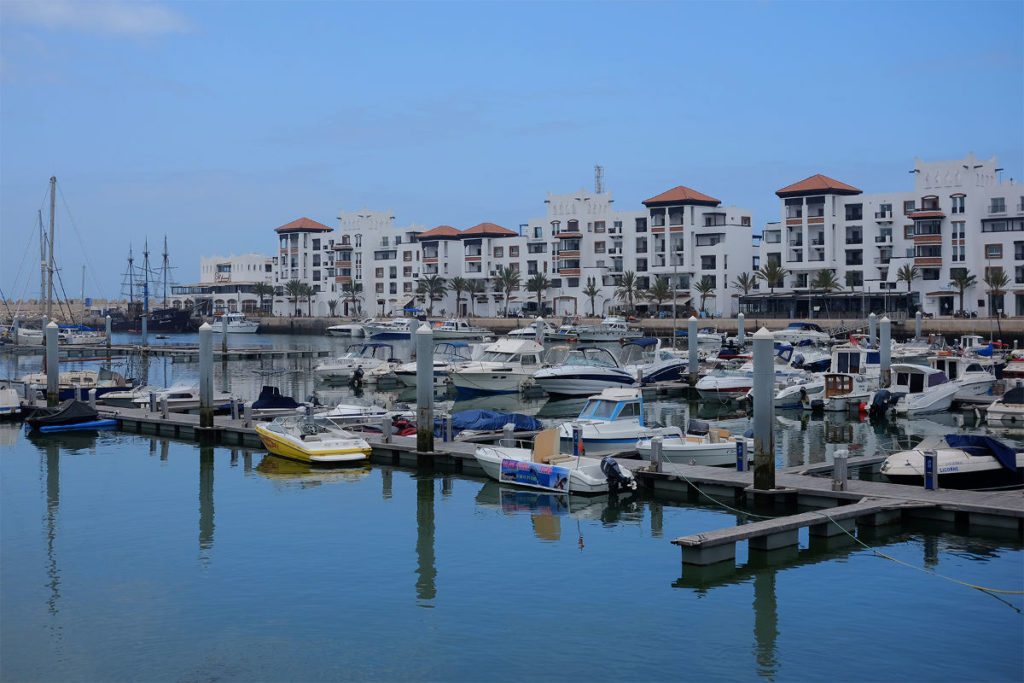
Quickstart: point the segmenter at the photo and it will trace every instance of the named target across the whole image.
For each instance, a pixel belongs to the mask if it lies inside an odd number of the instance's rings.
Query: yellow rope
[[[826,513],[819,511],[814,511],[838,526],[843,532],[863,547],[871,551],[878,556],[899,564],[945,580],[987,593],[994,594],[1024,595],[1024,591],[1018,590],[1005,590],[989,588],[973,584],[940,574],[931,570],[913,565],[883,553],[865,543]],[[705,493],[695,484],[680,472],[678,475],[691,486],[695,488],[699,494],[707,498],[718,506],[744,516],[762,519],[778,519],[782,516],[769,516],[759,515],[734,508],[720,501]]]

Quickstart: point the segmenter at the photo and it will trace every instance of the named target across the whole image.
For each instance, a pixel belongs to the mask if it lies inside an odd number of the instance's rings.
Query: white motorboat
[[[741,449],[745,460],[753,459],[753,438],[733,435],[726,429],[711,427],[707,422],[690,419],[684,439],[664,442],[662,446],[662,456],[665,461],[680,464],[719,466],[724,465],[736,465]],[[652,451],[651,438],[638,441],[637,450],[641,458],[650,459]]]
[[[722,402],[739,399],[748,395],[753,385],[753,371],[747,368],[746,362],[740,369],[714,369],[710,373],[699,379],[695,387],[700,397],[706,400],[716,400]]]
[[[277,456],[312,464],[332,464],[364,460],[371,454],[371,448],[365,440],[337,426],[327,419],[308,416],[277,417],[271,423],[255,425],[255,429],[266,447],[271,453]]]
[[[75,327],[63,327],[58,330],[58,343],[64,345],[80,345],[101,344],[105,343],[106,337],[105,332],[89,329],[82,326]]]
[[[393,370],[398,367],[398,363],[393,357],[393,348],[391,344],[383,343],[368,343],[364,344],[352,344],[342,356],[324,361],[318,364],[313,368],[313,372],[321,379],[327,381],[348,381],[358,369],[363,376],[381,366],[387,365],[389,371]]]
[[[364,336],[364,326],[375,322],[374,318],[366,318],[360,321],[329,326],[325,331],[328,336],[348,338]]]
[[[225,331],[225,325],[224,320],[226,320],[226,329],[227,333],[236,333],[253,334],[257,332],[260,322],[247,319],[244,314],[235,312],[216,317],[211,324],[211,330],[215,333],[220,333]]]
[[[817,324],[806,322],[791,322],[785,329],[773,331],[772,335],[776,342],[796,346],[808,340],[813,345],[827,346],[831,340],[830,336]]]
[[[923,484],[925,469],[925,455],[932,452],[936,457],[936,469],[939,487],[956,488],[1009,487],[1024,484],[1024,452],[1018,451],[991,437],[966,434],[947,434],[940,437],[928,437],[913,449],[892,454],[883,463],[879,471],[894,483]]]
[[[987,405],[991,403],[994,397],[994,389],[996,381],[995,368],[990,358],[986,359],[969,356],[959,356],[941,353],[936,356],[929,357],[928,361],[931,367],[943,372],[951,382],[959,386],[959,390],[954,394],[954,401],[962,403],[971,403]]]
[[[600,342],[619,341],[625,339],[637,339],[642,337],[642,331],[636,327],[630,327],[624,318],[617,316],[608,316],[599,323],[592,325],[586,325],[579,327],[576,337],[579,342]]]
[[[659,339],[651,337],[641,337],[627,342],[623,347],[620,366],[634,377],[639,377],[644,385],[665,381],[680,380],[688,367],[688,354],[674,349],[663,348]]]
[[[555,430],[547,430],[535,436],[533,450],[508,446],[479,446],[474,453],[476,460],[487,475],[499,482],[560,493],[598,494],[621,488],[635,488],[636,484],[631,472],[620,466],[611,458],[600,459],[591,457],[560,454],[558,434]]]
[[[414,420],[416,415],[415,409],[407,404],[395,404],[388,406],[383,406],[375,404],[343,403],[337,405],[321,416],[339,425],[348,425],[363,424],[376,425],[380,423],[383,418]]]
[[[482,340],[487,336],[493,335],[491,331],[485,328],[475,326],[462,319],[447,319],[432,328],[433,338],[437,340]]]
[[[19,327],[13,334],[14,342],[20,345],[45,345],[45,335],[43,330],[39,330]]]
[[[791,363],[793,367],[811,372],[824,372],[830,370],[832,359],[832,352],[826,347],[817,346],[810,344],[801,345],[794,348]]]
[[[645,424],[642,391],[637,388],[609,388],[597,395],[590,397],[575,420],[562,423],[558,428],[562,451],[573,452],[574,429],[579,428],[584,452],[593,455],[635,450],[637,440],[660,436],[667,442],[683,439],[683,431],[677,426],[654,426]]]
[[[108,406],[116,407],[131,408],[136,407],[136,399],[144,398],[147,405],[150,393],[161,393],[167,388],[148,385],[143,385],[131,388],[108,392],[102,395],[97,401]]]
[[[409,339],[416,328],[416,325],[419,321],[414,318],[403,317],[384,321],[375,321],[363,325],[365,335],[370,338],[377,339]]]
[[[169,388],[156,390],[151,393],[155,396],[156,406],[158,410],[166,397],[169,412],[181,412],[198,409],[200,405],[200,392],[198,386],[175,385]],[[229,393],[218,391],[213,391],[213,407],[218,408],[230,403],[234,397]],[[134,409],[148,409],[150,405],[150,395],[136,397],[132,402]]]
[[[578,336],[582,326],[581,318],[578,316],[563,316],[562,320],[559,326],[552,331],[545,331],[545,339],[552,340],[571,340],[578,341]]]
[[[81,393],[81,400],[88,400],[88,392],[95,389],[97,398],[103,397],[106,393],[118,391],[128,388],[124,377],[119,373],[104,367],[97,370],[65,370],[58,373],[58,383],[59,397],[62,401],[76,397],[76,392]],[[19,382],[26,386],[34,385],[44,392],[48,382],[46,373],[30,373],[21,377]]]
[[[870,415],[881,416],[891,409],[898,415],[910,416],[947,411],[951,406],[954,397],[960,386],[950,382],[944,373],[931,367],[905,363],[896,363],[891,366],[891,380],[889,388],[881,388],[873,393],[869,403]]]
[[[1024,388],[1019,386],[1005,392],[1003,396],[992,402],[986,410],[986,422],[991,426],[1005,426],[1011,424],[1024,424]]]
[[[512,393],[521,391],[532,379],[533,374],[540,368],[543,347],[534,341],[527,339],[502,338],[487,347],[479,360],[470,362],[453,371],[450,375],[452,382],[459,394],[466,395],[481,393]]]
[[[794,378],[776,392],[774,401],[775,409],[812,409],[813,401],[824,399],[825,387],[824,377],[815,375],[810,377]]]
[[[21,399],[16,389],[8,384],[0,385],[0,419],[11,418],[20,416],[21,412]]]
[[[697,343],[699,347],[713,353],[723,346],[724,335],[711,327],[698,328],[697,337]],[[688,347],[689,341],[688,329],[680,329],[676,331],[677,339],[686,340]]]
[[[435,386],[442,386],[448,383],[451,372],[472,360],[472,347],[465,342],[443,342],[435,344],[432,361],[433,365],[433,380]],[[416,386],[418,366],[415,360],[399,366],[394,370],[394,374],[402,384],[409,387]]]
[[[523,337],[535,339],[537,334],[534,324],[514,329],[508,332],[506,336],[513,337]],[[544,321],[542,332],[543,338],[551,338],[557,332],[557,328],[549,322]]]
[[[557,347],[550,350],[544,361],[549,366],[536,371],[533,376],[536,383],[550,395],[554,397],[589,396],[600,392],[607,387],[634,387],[637,383],[636,376],[619,366],[613,355],[607,349],[596,347],[585,347],[574,349],[566,347]]]
[[[824,378],[825,388],[822,407],[826,412],[846,412],[858,409],[863,404],[869,404],[872,395],[878,388],[878,376],[847,373],[825,373]],[[812,410],[814,406],[813,399],[811,405]]]

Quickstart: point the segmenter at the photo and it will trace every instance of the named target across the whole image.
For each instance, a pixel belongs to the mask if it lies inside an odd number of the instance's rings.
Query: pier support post
[[[938,469],[937,452],[934,450],[926,450],[924,453],[924,472],[923,481],[925,490],[939,490],[938,478],[939,474]]]
[[[59,402],[59,368],[58,345],[58,325],[54,322],[50,322],[44,327],[45,339],[45,352],[47,387],[47,406],[52,407],[57,406]]]
[[[417,388],[416,392],[417,412],[417,451],[423,453],[432,452],[434,448],[434,409],[433,402],[434,398],[433,383],[433,335],[430,326],[424,322],[416,331],[415,336],[416,368]]]
[[[111,346],[112,342],[112,325],[111,316],[107,315],[105,318],[105,341],[107,349],[109,350]]]
[[[888,317],[884,316],[880,321],[879,330],[880,385],[880,388],[889,388],[891,380],[891,323]]]
[[[662,472],[663,450],[663,437],[658,436],[651,438],[651,472]]]
[[[515,443],[514,432],[515,428],[512,423],[506,423],[502,429],[502,437],[499,445],[507,447],[514,447]]]
[[[88,395],[88,401],[91,408],[95,410],[96,408],[96,402],[97,390],[94,388],[89,390]]]
[[[208,322],[199,327],[199,361],[200,419],[200,427],[205,428],[213,427],[214,423],[213,412],[213,368],[212,345],[212,329]]]
[[[922,313],[920,310],[915,313],[915,340],[920,340],[922,337]]]
[[[582,429],[578,423],[572,423],[571,427],[572,441],[572,455],[577,456],[583,455]]]
[[[736,340],[738,345],[743,345],[745,342],[745,328],[744,330],[745,317],[742,312],[737,315],[737,327]]]
[[[774,433],[772,427],[774,420],[774,340],[772,334],[765,328],[761,328],[753,337],[754,343],[753,361],[754,367],[753,386],[754,460],[754,488],[763,491],[775,490]]]
[[[877,317],[875,313],[871,312],[868,317],[868,323],[869,333],[868,338],[869,344],[874,345],[877,339]]]
[[[833,458],[833,464],[832,491],[845,491],[847,487],[848,473],[848,458],[849,452],[846,448],[835,451]]]
[[[381,417],[381,422],[380,426],[383,443],[391,443],[392,427],[392,421],[390,417],[386,415]]]
[[[148,408],[148,412],[152,413],[157,411],[157,397],[155,392],[149,392],[148,399],[149,397]]]
[[[232,397],[231,402],[231,419],[236,421],[239,417],[239,401],[234,397]]]
[[[533,324],[535,331],[535,339],[538,344],[543,345],[544,339],[544,327],[545,329],[544,321],[542,316],[538,316]]]
[[[226,355],[228,346],[227,344],[228,328],[228,320],[226,312],[222,316],[221,325],[222,339],[221,350],[222,348],[222,353]]]
[[[250,427],[252,422],[252,408],[251,403],[245,403],[243,407],[244,427]]]
[[[141,345],[144,347],[148,347],[148,315],[145,314],[141,316],[142,340]]]
[[[688,321],[688,368],[690,387],[693,388],[696,384],[698,380],[698,345],[697,340],[698,330],[696,317],[691,316]]]
[[[160,412],[163,419],[168,419],[169,408],[168,397],[165,393],[160,400]]]
[[[83,400],[83,390],[81,385],[74,385],[73,390],[74,394],[73,399],[80,402]]]

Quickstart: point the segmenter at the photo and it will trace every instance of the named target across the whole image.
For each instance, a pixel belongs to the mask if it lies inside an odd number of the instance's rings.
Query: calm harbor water
[[[861,539],[910,567],[890,562],[848,539],[823,546],[804,537],[795,556],[764,565],[738,546],[737,572],[716,580],[683,571],[672,538],[744,522],[744,516],[713,503],[656,498],[642,492],[619,498],[564,498],[505,488],[492,481],[441,472],[374,466],[316,471],[265,454],[113,432],[33,436],[5,423],[0,426],[0,676],[5,680],[320,680],[353,679],[459,680],[564,679],[895,680],[1019,680],[1024,672],[1024,596],[986,594],[927,572],[994,589],[1020,591],[1024,585],[1024,547],[1014,535],[976,534],[945,526],[894,528]],[[779,466],[823,461],[837,448],[888,449],[919,434],[958,428],[952,417],[881,426],[780,413],[776,422]],[[232,362],[227,377],[233,391],[256,391],[266,378],[296,396],[346,394],[310,384],[303,362]],[[648,405],[656,420],[680,424],[691,412],[711,416],[719,409],[661,399]],[[153,384],[187,379],[198,368],[155,359],[146,370]],[[537,399],[516,404],[546,420],[572,416],[579,406]],[[333,339],[267,338],[260,335],[246,343],[338,345]],[[31,364],[5,355],[3,375]],[[725,416],[733,430],[750,423],[745,414]]]

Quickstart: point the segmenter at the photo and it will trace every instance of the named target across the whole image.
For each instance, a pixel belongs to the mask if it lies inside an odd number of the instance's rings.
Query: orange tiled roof
[[[310,231],[318,231],[322,232],[331,230],[333,229],[323,224],[304,217],[296,220],[276,228],[275,231],[279,233],[287,232]]]
[[[717,205],[721,203],[719,200],[681,185],[641,202],[645,205],[665,203],[693,203]]]
[[[508,229],[489,222],[484,222],[470,228],[462,232],[460,236],[518,236],[517,232]]]
[[[463,234],[453,226],[443,225],[421,233],[416,237],[420,241],[436,238],[458,238]]]
[[[860,194],[862,190],[820,174],[816,174],[806,179],[778,190],[775,194],[780,197],[817,193],[850,194]]]

